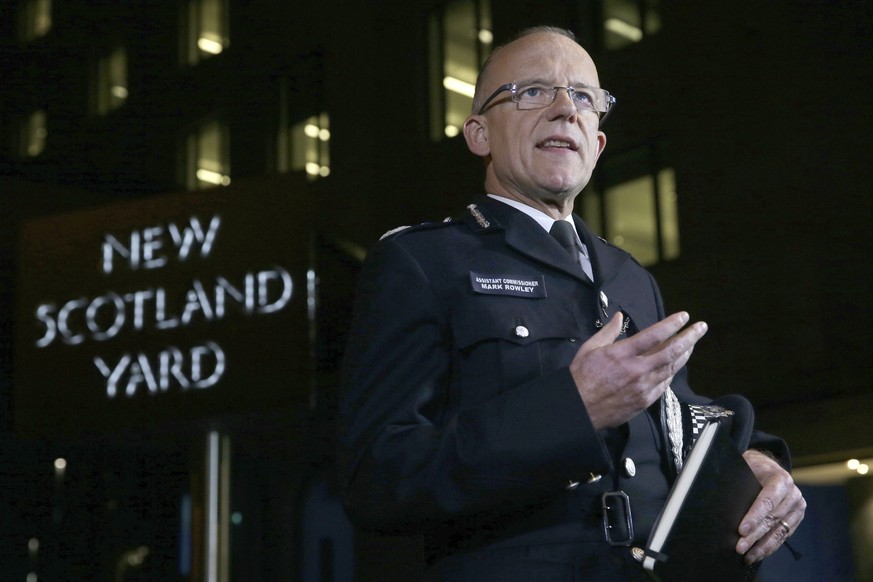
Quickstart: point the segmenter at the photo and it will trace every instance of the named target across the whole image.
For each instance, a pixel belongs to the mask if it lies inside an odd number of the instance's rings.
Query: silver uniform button
[[[644,549],[637,547],[633,547],[631,550],[632,555],[635,560],[639,562],[642,562],[645,556]]]
[[[529,329],[524,326],[520,325],[515,328],[515,335],[520,338],[525,338],[529,336]]]
[[[634,477],[636,473],[636,469],[634,461],[630,457],[626,457],[623,462],[625,475],[629,478]]]
[[[589,476],[586,481],[586,484],[590,484],[598,482],[602,478],[602,474],[589,473]],[[570,480],[566,488],[568,491],[572,491],[578,488],[581,482],[577,481]]]

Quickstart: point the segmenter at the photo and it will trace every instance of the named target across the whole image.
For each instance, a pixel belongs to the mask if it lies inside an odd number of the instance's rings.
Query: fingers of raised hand
[[[623,316],[619,313],[603,328],[583,344],[570,366],[581,395],[594,420],[603,420],[605,427],[620,424],[650,405],[662,394],[676,373],[689,359],[695,343],[706,331],[706,324],[699,322],[682,331],[682,327],[688,322],[688,314],[680,311],[635,335],[617,342]]]
[[[650,356],[660,365],[676,359],[692,348],[708,329],[704,322],[697,322],[682,331],[682,327],[688,322],[688,313],[680,312],[665,319],[618,343],[622,355],[629,356]]]
[[[689,320],[689,315],[685,312],[678,312],[640,331],[631,337],[620,342],[623,352],[627,355],[640,355],[655,350],[667,340],[676,335]]]
[[[689,360],[697,341],[706,333],[706,323],[698,322],[681,333],[669,338],[645,354],[639,355],[635,358],[642,372],[644,381],[651,385],[664,383],[669,384],[674,376]]]

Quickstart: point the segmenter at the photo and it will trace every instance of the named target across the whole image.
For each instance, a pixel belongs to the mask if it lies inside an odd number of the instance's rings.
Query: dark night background
[[[361,253],[389,228],[456,215],[481,187],[481,166],[459,138],[432,139],[433,22],[452,2],[390,0],[381,2],[226,0],[230,45],[220,54],[189,65],[179,56],[188,2],[54,0],[50,32],[34,40],[21,40],[19,17],[27,1],[0,4],[0,492],[0,580],[22,580],[33,571],[43,580],[200,580],[203,575],[195,524],[192,563],[185,571],[183,511],[188,498],[197,516],[207,432],[232,436],[230,511],[231,580],[327,580],[380,579],[373,568],[379,562],[399,579],[415,575],[415,541],[349,534],[332,492],[332,422],[338,365]],[[816,0],[624,2],[657,7],[660,29],[619,50],[607,50],[602,23],[609,1],[491,1],[492,29],[498,45],[526,26],[546,23],[574,29],[598,65],[601,81],[619,100],[604,129],[609,139],[602,165],[649,145],[675,173],[681,253],[651,266],[670,310],[684,309],[711,326],[691,360],[691,384],[703,395],[743,393],[755,403],[760,428],[787,438],[798,467],[873,455],[873,336],[871,202],[873,111],[873,3]],[[306,242],[301,258],[318,276],[318,309],[281,332],[306,339],[268,379],[268,390],[307,392],[305,402],[269,410],[247,410],[125,430],[96,427],[72,404],[67,413],[85,429],[76,434],[24,431],[14,408],[15,380],[16,311],[22,225],[34,219],[166,196],[186,197],[188,134],[212,118],[227,126],[233,181],[225,195],[255,202],[265,190],[311,211],[302,225],[281,212],[263,211],[262,224],[241,237],[293,228]],[[872,580],[871,565],[846,551],[853,531],[869,531],[870,476],[806,490],[810,505],[807,521],[794,537],[805,558],[797,565],[780,552],[760,579]],[[314,180],[277,162],[279,129],[325,111],[330,115],[330,176]],[[119,43],[127,49],[127,97],[123,106],[104,114],[94,113],[95,58]],[[48,135],[38,156],[21,152],[22,123],[33,110],[46,111]],[[149,551],[140,565],[127,560],[145,546]],[[611,181],[606,172],[596,175],[592,187]],[[66,470],[52,468],[56,458],[67,459]]]

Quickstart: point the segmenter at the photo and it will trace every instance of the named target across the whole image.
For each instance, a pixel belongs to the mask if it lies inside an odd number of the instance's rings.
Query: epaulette
[[[613,249],[629,254],[628,251],[617,245],[609,241],[605,238],[601,236],[597,236],[598,240],[603,243],[607,246]]]
[[[394,228],[384,233],[380,238],[380,240],[399,234],[399,233],[412,232],[437,228],[453,223],[453,219],[450,217],[446,217],[442,222],[426,222],[415,225],[407,225]]]
[[[626,255],[629,259],[637,264],[642,267],[642,266],[633,254],[632,254],[625,249],[609,241],[605,238],[601,236],[596,236],[597,240],[601,242],[609,248],[622,254]]]

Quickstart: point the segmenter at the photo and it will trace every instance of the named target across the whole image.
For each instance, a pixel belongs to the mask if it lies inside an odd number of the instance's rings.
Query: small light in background
[[[475,85],[473,84],[451,76],[445,76],[443,80],[443,85],[445,89],[452,91],[456,93],[470,98],[474,98],[475,89]]]
[[[307,137],[313,138],[317,138],[319,134],[319,127],[313,124],[306,124],[303,129],[304,133]]]
[[[221,42],[205,37],[200,37],[197,42],[198,48],[204,52],[215,55],[220,54],[224,48]]]
[[[639,28],[617,18],[607,18],[604,23],[604,28],[629,40],[635,42],[642,40],[643,35],[643,31]]]

